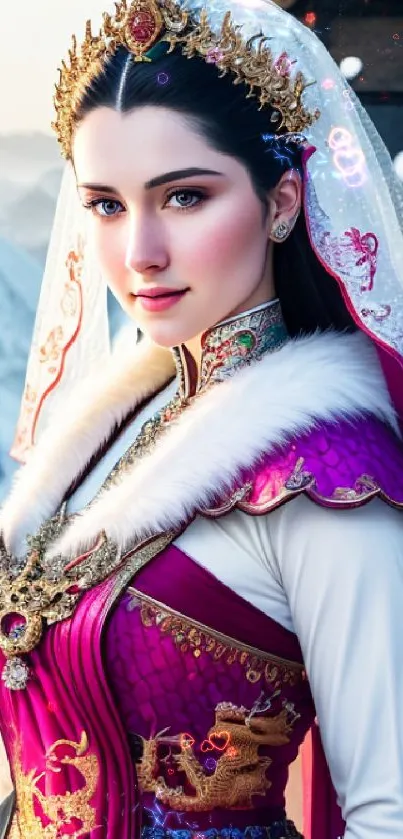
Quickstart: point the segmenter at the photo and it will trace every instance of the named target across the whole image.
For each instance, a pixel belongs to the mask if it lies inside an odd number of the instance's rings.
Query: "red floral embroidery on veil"
[[[358,228],[353,228],[345,232],[345,236],[350,238],[353,252],[358,258],[354,264],[358,267],[366,264],[368,268],[369,274],[368,278],[361,285],[361,291],[368,291],[372,290],[377,267],[377,255],[379,244],[378,240],[374,233],[368,233],[362,234]]]
[[[79,238],[76,249],[69,250],[66,260],[67,277],[59,303],[58,322],[40,340],[36,349],[37,359],[40,363],[35,365],[38,380],[30,382],[29,369],[23,396],[22,408],[11,453],[15,459],[24,462],[27,454],[33,445],[37,423],[44,402],[57,386],[63,374],[67,353],[78,338],[82,322],[83,305],[82,284],[83,242]]]

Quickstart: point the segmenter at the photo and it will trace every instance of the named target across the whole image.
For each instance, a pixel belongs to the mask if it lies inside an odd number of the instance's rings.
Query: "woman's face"
[[[88,207],[96,249],[105,278],[125,312],[159,345],[172,346],[188,341],[227,317],[269,300],[274,295],[268,263],[268,244],[273,215],[271,204],[267,215],[255,193],[247,170],[238,161],[211,148],[205,139],[194,131],[186,118],[167,109],[147,106],[124,115],[106,107],[89,112],[77,129],[74,144],[74,162],[81,202]]]

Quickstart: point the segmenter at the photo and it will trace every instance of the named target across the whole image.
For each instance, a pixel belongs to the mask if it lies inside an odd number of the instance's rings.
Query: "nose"
[[[130,227],[125,258],[125,267],[139,274],[153,273],[165,269],[169,262],[169,257],[167,245],[161,223],[156,219],[144,216],[140,217],[138,216],[130,218]]]

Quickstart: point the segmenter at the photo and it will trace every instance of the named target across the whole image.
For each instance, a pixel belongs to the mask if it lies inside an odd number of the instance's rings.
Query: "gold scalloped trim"
[[[181,613],[163,604],[130,585],[127,590],[132,596],[130,608],[140,607],[140,614],[143,625],[147,627],[157,626],[162,635],[169,635],[181,653],[191,652],[196,659],[207,653],[216,661],[223,659],[229,665],[239,663],[244,669],[247,680],[253,684],[263,679],[274,688],[287,684],[293,686],[300,680],[305,680],[305,669],[303,664],[271,654],[237,640]]]
[[[199,515],[209,518],[217,518],[237,509],[248,514],[258,516],[266,514],[274,510],[298,496],[303,494],[320,506],[332,509],[349,509],[363,506],[376,497],[396,509],[403,510],[403,501],[397,501],[384,492],[371,476],[364,474],[358,477],[354,487],[336,487],[331,496],[324,495],[317,490],[314,474],[302,473],[303,458],[300,458],[290,476],[276,496],[268,501],[261,503],[248,501],[253,486],[250,482],[233,491],[229,497],[216,507],[200,509]],[[286,483],[293,480],[301,473],[306,477],[301,486],[293,488],[287,488]]]

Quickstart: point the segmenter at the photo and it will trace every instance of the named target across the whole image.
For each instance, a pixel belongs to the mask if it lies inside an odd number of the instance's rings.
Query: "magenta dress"
[[[316,715],[296,636],[250,605],[173,545],[162,550],[151,539],[129,557],[125,583],[116,573],[84,595],[72,617],[48,627],[40,644],[29,656],[32,675],[25,690],[10,690],[1,682],[1,729],[10,762],[17,798],[17,809],[9,836],[13,839],[71,836],[95,839],[133,839],[141,834],[146,839],[277,839],[299,835],[286,818],[284,808],[288,769]],[[322,427],[278,450],[243,477],[253,484],[248,500],[237,501],[239,507],[259,514],[302,492],[321,504],[345,507],[362,503],[376,493],[398,506],[403,506],[402,474],[403,454],[393,434],[378,422],[365,420],[360,423]],[[336,839],[342,829],[340,815],[332,802],[334,833],[328,839]],[[370,483],[361,480],[370,461],[378,465]],[[355,487],[347,497],[333,493],[337,486]],[[218,498],[214,509],[205,515],[217,515],[226,505]],[[304,472],[297,466],[304,456]],[[380,446],[383,456],[373,459]],[[134,568],[128,587],[127,572]]]
[[[312,726],[316,745],[315,710],[297,636],[257,609],[172,544],[175,535],[158,534],[127,551],[118,569],[85,592],[70,615],[47,626],[39,642],[25,658],[31,675],[24,689],[11,689],[4,678],[0,682],[0,726],[15,785],[16,805],[7,839],[209,839],[291,839],[300,835],[285,814],[285,792],[289,767]],[[263,515],[303,493],[315,504],[340,509],[362,505],[377,496],[395,507],[403,508],[403,450],[393,431],[369,415],[353,422],[319,423],[309,432],[292,437],[243,471],[225,497],[216,497],[210,507],[199,511],[202,516],[217,517],[237,508],[251,515]],[[312,839],[338,839],[344,828],[325,769],[315,761],[320,770],[313,782],[323,786],[310,815]],[[8,603],[8,632],[16,637],[26,629]],[[0,651],[0,666],[3,670],[7,657]],[[97,562],[97,549],[93,549],[89,558]],[[35,595],[35,576],[28,583]]]

